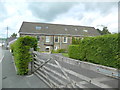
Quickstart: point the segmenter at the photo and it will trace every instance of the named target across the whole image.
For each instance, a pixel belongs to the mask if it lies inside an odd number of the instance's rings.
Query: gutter
[[[41,33],[32,33],[22,32],[18,32],[21,34],[33,35],[31,34],[36,35],[53,35],[66,36],[79,36],[77,37],[81,36],[94,37],[94,34],[93,36],[89,35],[90,36],[84,35],[78,35],[66,34],[53,34]]]

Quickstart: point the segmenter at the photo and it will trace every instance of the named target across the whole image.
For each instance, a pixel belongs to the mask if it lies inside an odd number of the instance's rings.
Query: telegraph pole
[[[8,49],[8,25],[7,27],[7,40],[5,41],[7,41],[6,45],[6,49]]]

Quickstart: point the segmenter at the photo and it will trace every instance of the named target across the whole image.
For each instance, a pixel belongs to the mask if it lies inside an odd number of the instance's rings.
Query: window
[[[45,50],[48,51],[50,50],[50,46],[46,46]]]
[[[78,31],[76,27],[75,30],[76,31]]]
[[[88,30],[83,30],[84,32],[88,32]]]
[[[54,50],[57,50],[58,48],[56,45]]]
[[[63,43],[67,43],[67,37],[63,37]]]
[[[50,37],[48,36],[46,36],[46,42],[50,42]]]
[[[55,42],[59,42],[59,37],[55,37]]]
[[[48,29],[48,26],[46,26],[46,29]]]
[[[65,28],[65,31],[67,31],[67,28]]]
[[[40,30],[42,28],[40,26],[36,26],[36,30]]]

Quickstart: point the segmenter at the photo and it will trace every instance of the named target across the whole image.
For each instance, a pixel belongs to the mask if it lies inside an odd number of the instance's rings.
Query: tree
[[[108,30],[106,26],[103,26],[103,30],[97,29],[96,29],[101,35],[110,34],[111,34]]]
[[[107,34],[112,34],[108,31],[107,27],[103,27],[102,34],[102,35]]]
[[[13,37],[17,37],[17,35],[18,34],[14,33],[10,36]]]

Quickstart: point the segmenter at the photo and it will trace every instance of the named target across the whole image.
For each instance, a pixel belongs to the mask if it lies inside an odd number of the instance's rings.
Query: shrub
[[[29,48],[34,48],[34,50],[37,50],[37,39],[33,37],[27,36],[23,37],[18,38],[18,40],[14,42],[11,46],[11,49],[13,53],[16,67],[17,69],[17,74],[22,75],[24,75],[28,73],[28,65],[31,60],[32,62],[32,57],[29,51],[31,49]]]
[[[52,50],[52,53],[63,53],[67,52],[66,49],[59,49],[55,50]]]
[[[51,53],[58,53],[58,51],[56,50],[52,50]]]
[[[58,49],[58,51],[57,49],[58,53],[65,53],[66,51],[66,49]]]
[[[76,52],[78,52],[79,56],[78,54],[77,58],[75,54],[70,54],[77,51],[75,49],[76,49],[75,45],[73,48],[73,46],[69,46],[70,50],[69,49],[69,54],[71,58],[78,59],[85,61],[86,61],[99,64],[112,67],[116,68],[120,68],[120,58],[119,56],[120,52],[118,46],[118,42],[120,39],[119,37],[118,39],[118,34],[109,34],[111,35],[106,35],[94,37],[88,37],[82,40],[81,40],[79,45],[80,45],[79,51]],[[72,47],[72,51],[71,49]]]
[[[76,59],[80,59],[80,46],[78,45],[70,45],[68,50],[68,54],[70,58]]]
[[[78,38],[72,37],[72,44],[75,45],[79,45],[81,38]]]

